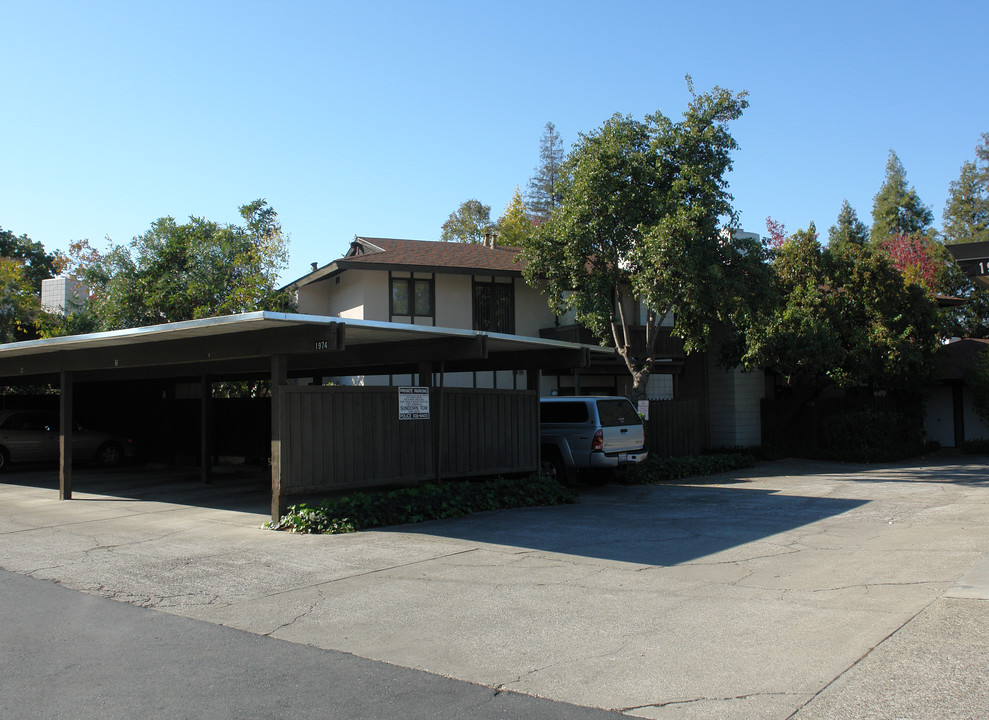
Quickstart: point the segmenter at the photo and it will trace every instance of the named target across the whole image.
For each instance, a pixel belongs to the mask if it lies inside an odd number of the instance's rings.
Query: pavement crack
[[[731,696],[712,697],[706,696],[692,698],[671,700],[616,709],[617,712],[625,713],[637,710],[652,708],[662,708],[677,705],[684,705],[701,702],[728,702],[740,700],[745,700],[758,697],[786,697],[797,696],[797,693],[781,692],[754,692]]]
[[[293,618],[287,621],[267,632],[261,634],[262,636],[271,637],[279,631],[294,624],[304,617],[312,613],[323,601],[325,597],[321,589],[317,585],[315,589],[317,593],[318,597],[309,603],[308,607]]]
[[[866,659],[874,651],[899,632],[930,607],[934,602],[933,600],[911,616],[869,649],[857,659],[833,678],[793,711],[785,720],[792,720],[797,717],[800,712],[822,694],[842,677]]]

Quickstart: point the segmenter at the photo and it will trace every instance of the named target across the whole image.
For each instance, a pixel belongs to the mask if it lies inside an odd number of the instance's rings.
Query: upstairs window
[[[473,285],[473,329],[483,331],[514,334],[514,283],[480,282],[475,281]]]
[[[390,312],[391,316],[434,317],[434,285],[432,279],[412,278],[391,278]]]

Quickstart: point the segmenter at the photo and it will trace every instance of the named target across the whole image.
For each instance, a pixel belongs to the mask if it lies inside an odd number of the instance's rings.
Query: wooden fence
[[[373,387],[369,388],[286,386],[283,413],[284,437],[288,438],[286,475],[282,480],[285,495],[359,488],[380,485],[408,485],[432,479],[535,471],[538,467],[538,396],[532,391],[430,388],[430,419],[399,420],[399,396],[396,387]]]
[[[700,454],[707,446],[706,416],[701,400],[650,400],[649,419],[646,423],[646,445],[651,454],[662,457],[674,457]]]

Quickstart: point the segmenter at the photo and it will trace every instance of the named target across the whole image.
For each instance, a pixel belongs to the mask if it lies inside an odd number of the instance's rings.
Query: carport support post
[[[214,445],[213,429],[214,423],[213,419],[214,411],[214,406],[212,398],[212,384],[211,377],[205,374],[201,378],[201,410],[200,457],[201,479],[202,483],[210,483],[212,472]]]
[[[430,397],[437,399],[437,407],[430,407],[432,444],[432,459],[435,479],[438,483],[442,478],[442,469],[441,464],[443,417],[442,419],[443,406],[442,387],[436,392],[431,392],[434,386],[433,379],[433,364],[427,361],[421,361],[418,367],[418,386],[430,388]]]
[[[271,514],[273,522],[277,522],[285,511],[283,489],[283,480],[287,474],[287,452],[283,452],[283,443],[286,426],[284,415],[285,394],[284,390],[287,380],[287,357],[283,355],[273,355],[271,361],[271,428],[272,432],[271,443]]]
[[[59,453],[59,497],[62,501],[71,499],[72,493],[72,434],[73,392],[72,372],[64,370],[60,372],[60,388]]]

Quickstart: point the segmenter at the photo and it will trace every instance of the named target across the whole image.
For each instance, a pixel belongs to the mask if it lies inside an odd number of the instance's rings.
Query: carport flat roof
[[[328,375],[404,373],[422,363],[442,364],[445,371],[505,369],[555,369],[587,366],[591,353],[612,354],[611,349],[524,336],[450,328],[266,311],[105,332],[12,343],[0,345],[0,378],[26,380],[46,379],[65,370],[107,377],[213,374],[235,376],[268,374],[272,356],[286,356],[290,374],[301,376],[318,372]]]

